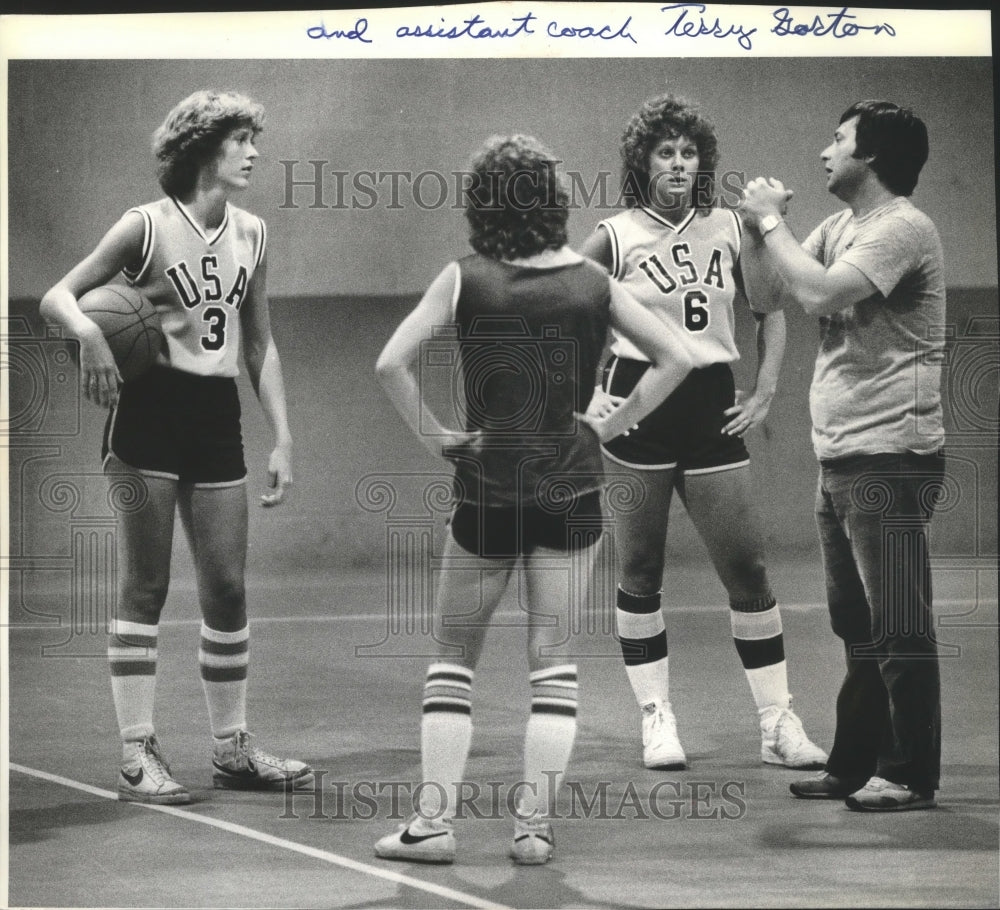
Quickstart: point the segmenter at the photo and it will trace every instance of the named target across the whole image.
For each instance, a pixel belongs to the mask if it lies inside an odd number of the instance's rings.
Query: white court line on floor
[[[323,614],[299,616],[249,616],[250,624],[364,622],[385,621],[386,613]],[[997,598],[983,598],[975,599],[951,599],[936,601],[934,607],[939,625],[954,627],[965,625],[975,627],[996,625],[992,622],[981,624],[940,623],[943,618],[972,616],[972,613],[954,613],[944,612],[944,608],[959,607],[995,607],[999,604]],[[796,603],[780,603],[782,612],[800,612],[827,611],[826,602]],[[706,605],[680,605],[667,607],[666,612],[670,614],[681,613],[698,613],[723,609],[724,604]],[[26,630],[60,630],[66,627],[61,623],[24,623],[14,622],[7,625],[11,631]],[[159,626],[201,626],[201,618],[183,619],[160,619]],[[527,615],[523,610],[500,610],[493,615],[499,619]]]
[[[495,903],[449,888],[347,858],[340,855],[267,834],[241,825],[201,815],[197,813],[172,806],[163,806],[139,803],[129,803],[129,805],[158,812],[202,824],[282,849],[294,852],[359,873],[427,892],[465,906],[485,910],[513,910],[505,905]],[[11,770],[103,798],[118,801],[116,793],[57,775],[24,766],[11,762],[9,766]]]

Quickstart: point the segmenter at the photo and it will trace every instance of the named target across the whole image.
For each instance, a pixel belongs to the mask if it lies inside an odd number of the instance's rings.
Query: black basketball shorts
[[[242,443],[240,402],[235,380],[228,377],[206,377],[158,365],[121,387],[118,403],[108,416],[101,455],[106,468],[110,454],[142,474],[172,479],[202,487],[230,486],[245,482],[246,472]]]
[[[647,470],[676,469],[687,475],[712,473],[749,465],[749,453],[741,437],[721,433],[729,419],[723,412],[735,404],[735,382],[729,364],[721,363],[693,370],[666,400],[639,423],[638,427],[604,444],[601,449],[611,461],[630,467]],[[603,370],[602,388],[610,394],[626,398],[649,366],[647,362],[612,356]]]
[[[485,558],[512,558],[531,554],[538,546],[565,552],[581,551],[593,545],[600,539],[603,529],[600,491],[579,494],[557,507],[530,505],[494,507],[462,502],[456,508],[450,520],[451,533],[462,548],[475,555]]]

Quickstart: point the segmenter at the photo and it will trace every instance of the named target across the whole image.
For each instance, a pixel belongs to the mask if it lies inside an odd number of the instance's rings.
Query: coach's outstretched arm
[[[781,182],[770,178],[756,178],[747,185],[740,210],[745,220],[758,235],[764,252],[779,274],[789,296],[811,315],[829,315],[878,293],[877,287],[859,270],[849,263],[835,262],[828,269],[802,248],[781,216],[788,194]]]

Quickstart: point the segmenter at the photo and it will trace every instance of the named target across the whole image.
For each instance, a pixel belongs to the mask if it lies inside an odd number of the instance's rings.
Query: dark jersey
[[[480,430],[483,439],[477,448],[461,447],[449,453],[456,463],[456,490],[459,500],[492,506],[564,504],[566,498],[600,488],[603,472],[598,440],[592,430],[575,419],[574,412],[585,413],[593,392],[594,380],[609,326],[610,288],[608,274],[588,260],[547,268],[529,267],[473,255],[460,260],[456,309],[466,430]]]

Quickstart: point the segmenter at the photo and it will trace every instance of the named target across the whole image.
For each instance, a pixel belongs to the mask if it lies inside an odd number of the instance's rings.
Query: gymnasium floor
[[[101,631],[84,629],[67,643],[70,618],[56,612],[48,624],[13,614],[10,631],[10,906],[225,907],[429,907],[600,908],[832,906],[995,907],[998,901],[997,602],[994,581],[970,587],[968,578],[944,571],[936,577],[940,640],[959,649],[942,662],[944,702],[944,768],[939,810],[892,815],[852,813],[840,804],[792,800],[786,786],[801,773],[761,765],[755,714],[708,567],[694,560],[668,574],[669,616],[673,699],[690,767],[684,772],[647,772],[639,763],[638,716],[613,640],[598,628],[575,639],[581,680],[580,727],[567,778],[577,797],[571,807],[564,788],[555,855],[546,867],[515,867],[505,855],[512,827],[502,803],[493,811],[488,783],[518,781],[527,698],[522,627],[514,594],[500,605],[502,625],[491,630],[474,689],[474,742],[466,778],[481,785],[480,817],[458,822],[458,860],[448,868],[395,863],[374,858],[371,847],[406,811],[392,801],[390,783],[419,781],[418,716],[425,656],[427,640],[416,634],[386,645],[385,575],[373,572],[251,574],[252,634],[250,721],[262,747],[308,760],[323,777],[323,795],[245,794],[211,790],[206,714],[196,666],[198,621],[184,572],[171,592],[160,634],[157,726],[176,776],[191,788],[195,801],[188,807],[158,809],[116,802],[113,795],[118,749]],[[816,741],[829,746],[842,659],[819,600],[820,576],[811,561],[773,565],[773,583],[780,590],[795,706]]]

